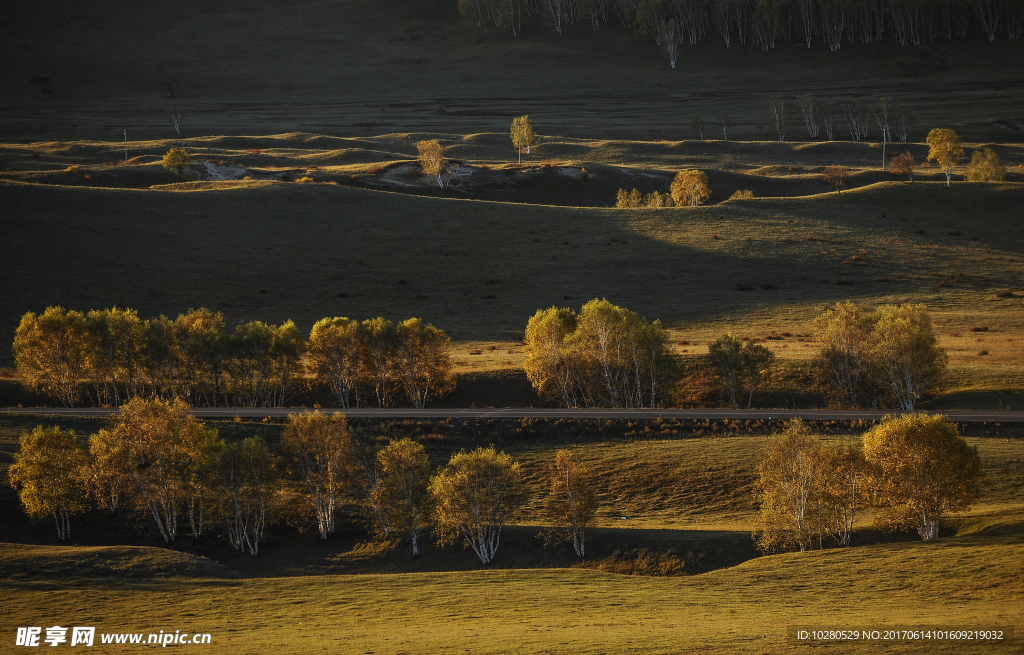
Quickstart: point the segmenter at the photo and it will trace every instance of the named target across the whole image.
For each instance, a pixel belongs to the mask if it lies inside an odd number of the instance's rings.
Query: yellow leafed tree
[[[940,519],[951,513],[965,510],[979,499],[985,480],[984,470],[976,447],[969,446],[959,434],[955,425],[942,415],[905,414],[888,416],[878,425],[866,433],[863,439],[865,456],[872,469],[871,485],[878,510],[876,522],[888,527],[914,527],[923,540],[938,538]]]
[[[974,151],[971,161],[968,165],[966,179],[971,182],[997,182],[1005,180],[1005,168],[997,154],[990,147]]]
[[[927,141],[929,148],[928,161],[936,161],[945,173],[948,187],[950,186],[953,169],[963,155],[963,151],[960,138],[955,131],[948,129],[936,128],[931,130],[927,136]]]
[[[523,147],[528,155],[530,154],[530,148],[536,141],[536,134],[534,133],[530,119],[528,115],[518,117],[514,118],[511,124],[510,137],[514,147],[517,151],[520,165]]]
[[[21,436],[19,452],[15,454],[8,472],[10,484],[16,489],[27,514],[34,518],[54,516],[59,541],[70,537],[70,515],[85,510],[88,491],[88,463],[87,456],[78,443],[74,431],[54,427],[46,428],[38,426],[31,432]]]
[[[351,435],[345,416],[339,413],[328,416],[315,411],[289,415],[288,423],[281,437],[281,450],[292,460],[302,479],[312,506],[322,541],[336,531],[335,512],[342,494],[350,484],[356,466]]]
[[[555,526],[565,531],[572,543],[577,556],[584,557],[586,553],[586,545],[587,531],[593,528],[597,505],[596,495],[588,468],[574,461],[570,452],[564,449],[557,452],[556,459],[551,471],[549,485],[550,492],[545,504],[550,517]]]
[[[30,312],[24,315],[15,333],[13,348],[19,377],[29,387],[57,397],[64,406],[73,408],[80,395],[80,383],[88,370],[90,349],[88,325],[85,316],[74,310],[65,310],[61,307],[48,307],[41,316]]]
[[[671,195],[676,204],[680,206],[697,206],[703,204],[711,195],[707,174],[698,170],[690,170],[677,173],[671,185],[670,190]]]

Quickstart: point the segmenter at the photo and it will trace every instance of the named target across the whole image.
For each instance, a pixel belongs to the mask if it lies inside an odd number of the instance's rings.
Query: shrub
[[[314,178],[308,176],[304,176],[295,180],[296,183],[301,184],[307,184],[315,182]]]
[[[989,148],[985,148],[974,152],[970,163],[967,168],[966,180],[972,182],[996,182],[1005,180],[1005,168],[997,154]]]
[[[730,200],[738,200],[753,199],[754,195],[752,190],[737,190],[730,196]]]

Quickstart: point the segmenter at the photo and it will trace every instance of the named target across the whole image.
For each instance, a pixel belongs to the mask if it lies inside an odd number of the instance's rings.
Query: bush
[[[307,184],[315,182],[314,178],[308,176],[304,176],[295,180],[296,183],[301,184]]]
[[[970,163],[967,168],[966,180],[972,182],[997,182],[1005,180],[1005,168],[997,154],[989,148],[984,148],[974,152]]]
[[[732,195],[729,200],[738,200],[753,199],[754,197],[752,190],[736,190]]]

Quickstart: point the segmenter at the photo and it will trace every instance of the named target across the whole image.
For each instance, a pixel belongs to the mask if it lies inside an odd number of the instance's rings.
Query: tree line
[[[538,311],[527,323],[523,350],[527,357],[524,367],[531,383],[539,395],[564,407],[654,407],[670,405],[683,378],[679,360],[669,352],[667,332],[658,321],[651,322],[629,310],[596,298],[582,307],[580,312],[556,307]],[[869,312],[848,301],[827,310],[814,321],[814,337],[820,346],[812,366],[823,387],[829,389],[835,403],[848,407],[913,409],[922,396],[941,379],[949,358],[939,346],[925,305],[883,305]],[[732,407],[753,406],[754,394],[776,364],[775,354],[763,345],[727,333],[709,344],[707,356],[698,357],[713,372]]]
[[[240,324],[227,333],[222,314],[203,308],[169,318],[140,319],[136,310],[115,308],[85,312],[49,306],[42,314],[25,313],[16,331],[13,346],[18,373],[25,385],[55,398],[68,408],[84,403],[100,406],[118,406],[135,397],[180,398],[192,406],[282,407],[304,383],[329,387],[340,407],[358,407],[373,403],[385,408],[404,399],[419,408],[454,388],[449,338],[443,331],[415,317],[396,324],[382,317],[361,321],[340,317],[319,320],[306,339],[291,320],[275,326],[258,320]]]
[[[986,480],[977,448],[969,446],[946,417],[921,414],[889,416],[863,435],[861,448],[850,442],[821,442],[799,419],[791,422],[784,433],[773,437],[759,455],[755,493],[759,511],[753,535],[758,549],[766,553],[796,549],[803,551],[824,548],[826,544],[842,547],[849,546],[857,515],[869,508],[874,509],[876,525],[885,529],[914,528],[924,541],[939,537],[940,521],[951,513],[963,511],[979,499]]]
[[[357,444],[343,414],[326,415],[316,411],[290,415],[281,439],[281,456],[273,454],[259,436],[229,443],[195,417],[185,401],[135,397],[127,402],[82,448],[74,431],[40,426],[22,436],[8,475],[29,517],[54,519],[59,541],[70,538],[70,516],[95,508],[113,515],[130,511],[152,519],[164,543],[174,543],[185,530],[197,541],[219,532],[235,550],[257,556],[272,508],[300,497],[302,511],[324,541],[336,531],[336,519],[343,503],[359,505],[361,515],[380,539],[409,543],[413,556],[418,556],[421,537],[431,532],[439,545],[462,543],[473,550],[484,565],[492,561],[499,548],[502,528],[518,520],[532,492],[515,460],[492,447],[456,452],[445,466],[433,471],[423,445],[408,438],[393,440],[380,449]],[[559,451],[550,467],[544,504],[552,526],[550,535],[572,542],[576,553],[582,558],[598,504],[587,468],[573,460],[569,451]]]
[[[675,68],[679,47],[685,44],[695,45],[708,36],[719,36],[727,48],[734,45],[759,47],[766,52],[783,43],[805,44],[809,48],[815,43],[824,43],[834,52],[840,49],[843,42],[869,44],[888,40],[902,46],[917,45],[942,39],[964,38],[973,33],[984,34],[991,42],[1003,31],[1009,39],[1019,39],[1024,29],[1024,3],[1020,0],[860,0],[856,2],[845,0],[457,0],[460,13],[480,27],[487,23],[510,30],[514,37],[520,35],[524,17],[541,17],[559,36],[568,24],[585,23],[597,31],[612,20],[652,41],[668,56],[671,67]]]
[[[228,443],[194,416],[184,401],[133,398],[82,448],[74,431],[40,426],[22,436],[8,476],[30,518],[53,518],[59,541],[71,538],[71,516],[94,508],[113,514],[132,512],[152,519],[164,543],[174,543],[186,530],[197,541],[221,534],[235,550],[256,557],[275,506],[298,508],[324,541],[335,533],[342,504],[355,505],[378,539],[406,544],[417,557],[421,540],[430,533],[439,546],[463,543],[486,565],[497,556],[503,528],[520,520],[533,493],[517,461],[492,447],[456,452],[443,467],[433,470],[423,445],[406,437],[379,448],[357,444],[343,414],[326,415],[317,411],[291,415],[281,438],[281,456],[273,454],[259,436]],[[758,456],[755,497],[759,510],[752,535],[762,552],[849,546],[858,513],[873,507],[879,527],[916,529],[923,540],[938,538],[941,519],[976,503],[986,482],[980,458],[945,417],[908,414],[887,417],[864,434],[862,449],[848,442],[823,443],[798,419],[790,422],[783,434],[772,437]],[[566,450],[558,450],[543,482],[549,542],[569,541],[578,557],[585,557],[599,504],[593,475]]]

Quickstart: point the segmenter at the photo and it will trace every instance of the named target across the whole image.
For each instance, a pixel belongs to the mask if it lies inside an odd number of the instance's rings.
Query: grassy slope
[[[1019,207],[1024,199],[1019,185],[961,185],[947,191],[938,184],[885,182],[848,192],[796,198],[763,198],[692,209],[634,211],[536,206],[419,197],[338,187],[283,184],[200,193],[54,187],[0,183],[8,222],[0,254],[7,263],[7,299],[0,310],[0,333],[10,334],[22,314],[56,304],[82,309],[125,304],[145,315],[174,314],[200,305],[224,312],[228,321],[295,319],[304,331],[323,315],[423,317],[466,344],[456,348],[456,361],[466,370],[478,365],[476,340],[498,341],[499,348],[482,358],[494,366],[517,366],[523,359],[515,345],[528,318],[538,307],[574,305],[603,296],[675,328],[674,340],[693,340],[692,354],[718,334],[732,329],[744,336],[810,332],[810,321],[824,305],[847,298],[865,302],[925,302],[934,313],[955,370],[949,389],[1020,387],[1021,299],[996,297],[996,291],[1024,287]],[[814,345],[793,338],[771,343],[785,357],[806,358]],[[988,324],[990,332],[973,336],[969,328]]]

